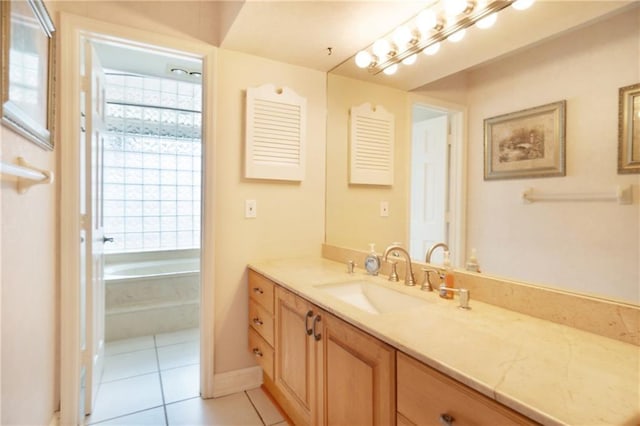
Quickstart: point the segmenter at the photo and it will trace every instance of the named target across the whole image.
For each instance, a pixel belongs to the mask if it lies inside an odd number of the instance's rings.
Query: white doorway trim
[[[442,111],[448,113],[451,129],[450,141],[451,145],[450,161],[449,216],[449,244],[451,251],[451,259],[454,267],[464,267],[466,256],[466,197],[467,161],[467,110],[465,106],[409,92],[408,107],[411,116],[416,105],[431,109]],[[409,121],[411,140],[413,140],[413,122]],[[411,212],[411,199],[409,195],[408,200],[408,211]],[[424,261],[424,257],[416,260]],[[407,229],[408,242],[410,237]]]
[[[84,419],[79,414],[78,395],[80,379],[79,374],[81,362],[79,349],[80,341],[79,281],[80,277],[79,258],[80,219],[79,214],[79,154],[78,146],[80,123],[80,38],[117,41],[123,44],[158,47],[159,51],[202,59],[203,71],[202,129],[203,151],[200,298],[200,389],[202,398],[214,397],[214,264],[215,254],[214,225],[215,151],[215,129],[214,110],[217,79],[215,73],[216,47],[190,39],[182,39],[95,20],[61,12],[59,38],[64,41],[59,48],[60,84],[60,95],[56,104],[63,113],[59,114],[60,179],[61,183],[60,206],[60,295],[60,328],[61,372],[60,376],[61,424],[70,425],[82,424]]]

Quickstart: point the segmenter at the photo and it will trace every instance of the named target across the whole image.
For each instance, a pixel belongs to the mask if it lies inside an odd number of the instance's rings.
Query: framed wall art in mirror
[[[54,34],[55,28],[42,0],[3,0],[0,4],[0,30],[2,37],[2,64],[0,68],[0,105],[1,119],[3,124],[45,149],[53,150],[54,96]]]
[[[634,85],[623,87],[619,89],[619,129],[618,133],[619,137],[618,150],[618,173],[622,174],[633,173],[640,173],[640,83]]]
[[[484,180],[562,176],[566,175],[565,119],[566,100],[556,102],[490,118],[484,120]]]

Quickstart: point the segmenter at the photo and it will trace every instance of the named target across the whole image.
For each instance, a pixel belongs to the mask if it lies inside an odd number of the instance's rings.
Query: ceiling
[[[371,74],[366,70],[357,68],[352,58],[356,52],[371,45],[375,40],[389,33],[399,25],[408,21],[420,11],[438,0],[409,1],[403,0],[292,0],[286,1],[264,0],[217,1],[217,27],[220,47],[264,57],[283,62],[394,87],[403,90],[412,90],[447,76],[466,70],[613,14],[626,11],[633,7],[640,9],[640,1],[596,0],[537,0],[530,9],[521,12],[509,7],[499,12],[497,24],[486,30],[470,28],[464,40],[456,44],[443,41],[441,50],[434,56],[419,55],[418,61],[410,67],[402,66],[395,75]],[[200,66],[199,61],[137,50],[123,54],[122,47],[99,46],[99,53],[106,67],[125,71],[164,76],[168,76],[167,69],[175,65],[194,70]]]
[[[404,90],[412,90],[431,82],[510,53],[596,20],[624,10],[632,3],[637,7],[640,2],[608,0],[600,1],[538,0],[530,9],[519,11],[509,7],[499,13],[498,22],[491,29],[483,30],[470,27],[464,40],[456,44],[444,42],[440,52],[431,58],[421,54],[417,63],[410,67],[402,66],[394,76],[387,76],[383,74],[373,75],[355,66],[352,56],[401,24],[409,20],[433,1],[328,1],[324,0],[294,1],[255,0],[244,2],[226,33],[221,36],[220,47],[252,54],[284,62],[395,87]],[[329,55],[327,47],[332,47]]]

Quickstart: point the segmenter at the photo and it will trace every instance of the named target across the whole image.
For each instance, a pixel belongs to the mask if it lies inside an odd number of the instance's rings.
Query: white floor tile
[[[168,421],[169,426],[183,425],[196,426],[200,425],[215,426],[227,425],[232,426],[264,426],[248,398],[243,392],[219,398],[204,400],[200,398],[196,398],[172,404],[166,405]]]
[[[192,341],[183,343],[159,347],[157,348],[159,361],[161,370],[163,370],[185,366],[199,363],[199,341]]]
[[[253,404],[257,410],[265,425],[269,426],[277,424],[284,421],[283,417],[271,400],[265,393],[262,388],[255,388],[257,389],[248,390],[247,394]]]
[[[105,355],[111,355],[148,349],[155,348],[154,336],[143,336],[134,338],[105,342]]]
[[[105,357],[103,377],[101,382],[106,382],[150,373],[158,371],[158,366],[155,349],[148,349],[139,351],[124,353]]]
[[[100,426],[105,425],[135,426],[149,425],[158,426],[166,425],[165,413],[163,407],[159,407],[153,409],[147,410],[133,414],[116,418],[108,421],[99,423]]]
[[[92,414],[89,419],[88,423],[93,423],[160,406],[163,404],[161,392],[159,374],[153,373],[145,375],[101,384],[98,393],[95,406]]]
[[[195,328],[191,329],[187,329],[174,332],[159,334],[155,336],[157,347],[193,341],[198,341],[200,336],[199,328]]]
[[[161,377],[165,402],[166,404],[199,396],[200,380],[200,366],[197,364],[189,366],[166,370],[161,372]]]

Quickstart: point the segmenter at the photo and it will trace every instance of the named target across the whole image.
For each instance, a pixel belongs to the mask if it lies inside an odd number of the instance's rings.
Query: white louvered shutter
[[[393,185],[394,136],[394,116],[381,106],[372,107],[368,102],[359,106],[352,107],[350,113],[350,184]]]
[[[303,181],[305,172],[306,116],[306,99],[300,96],[288,88],[277,89],[273,84],[268,84],[255,88],[247,88],[246,133],[245,178]]]

